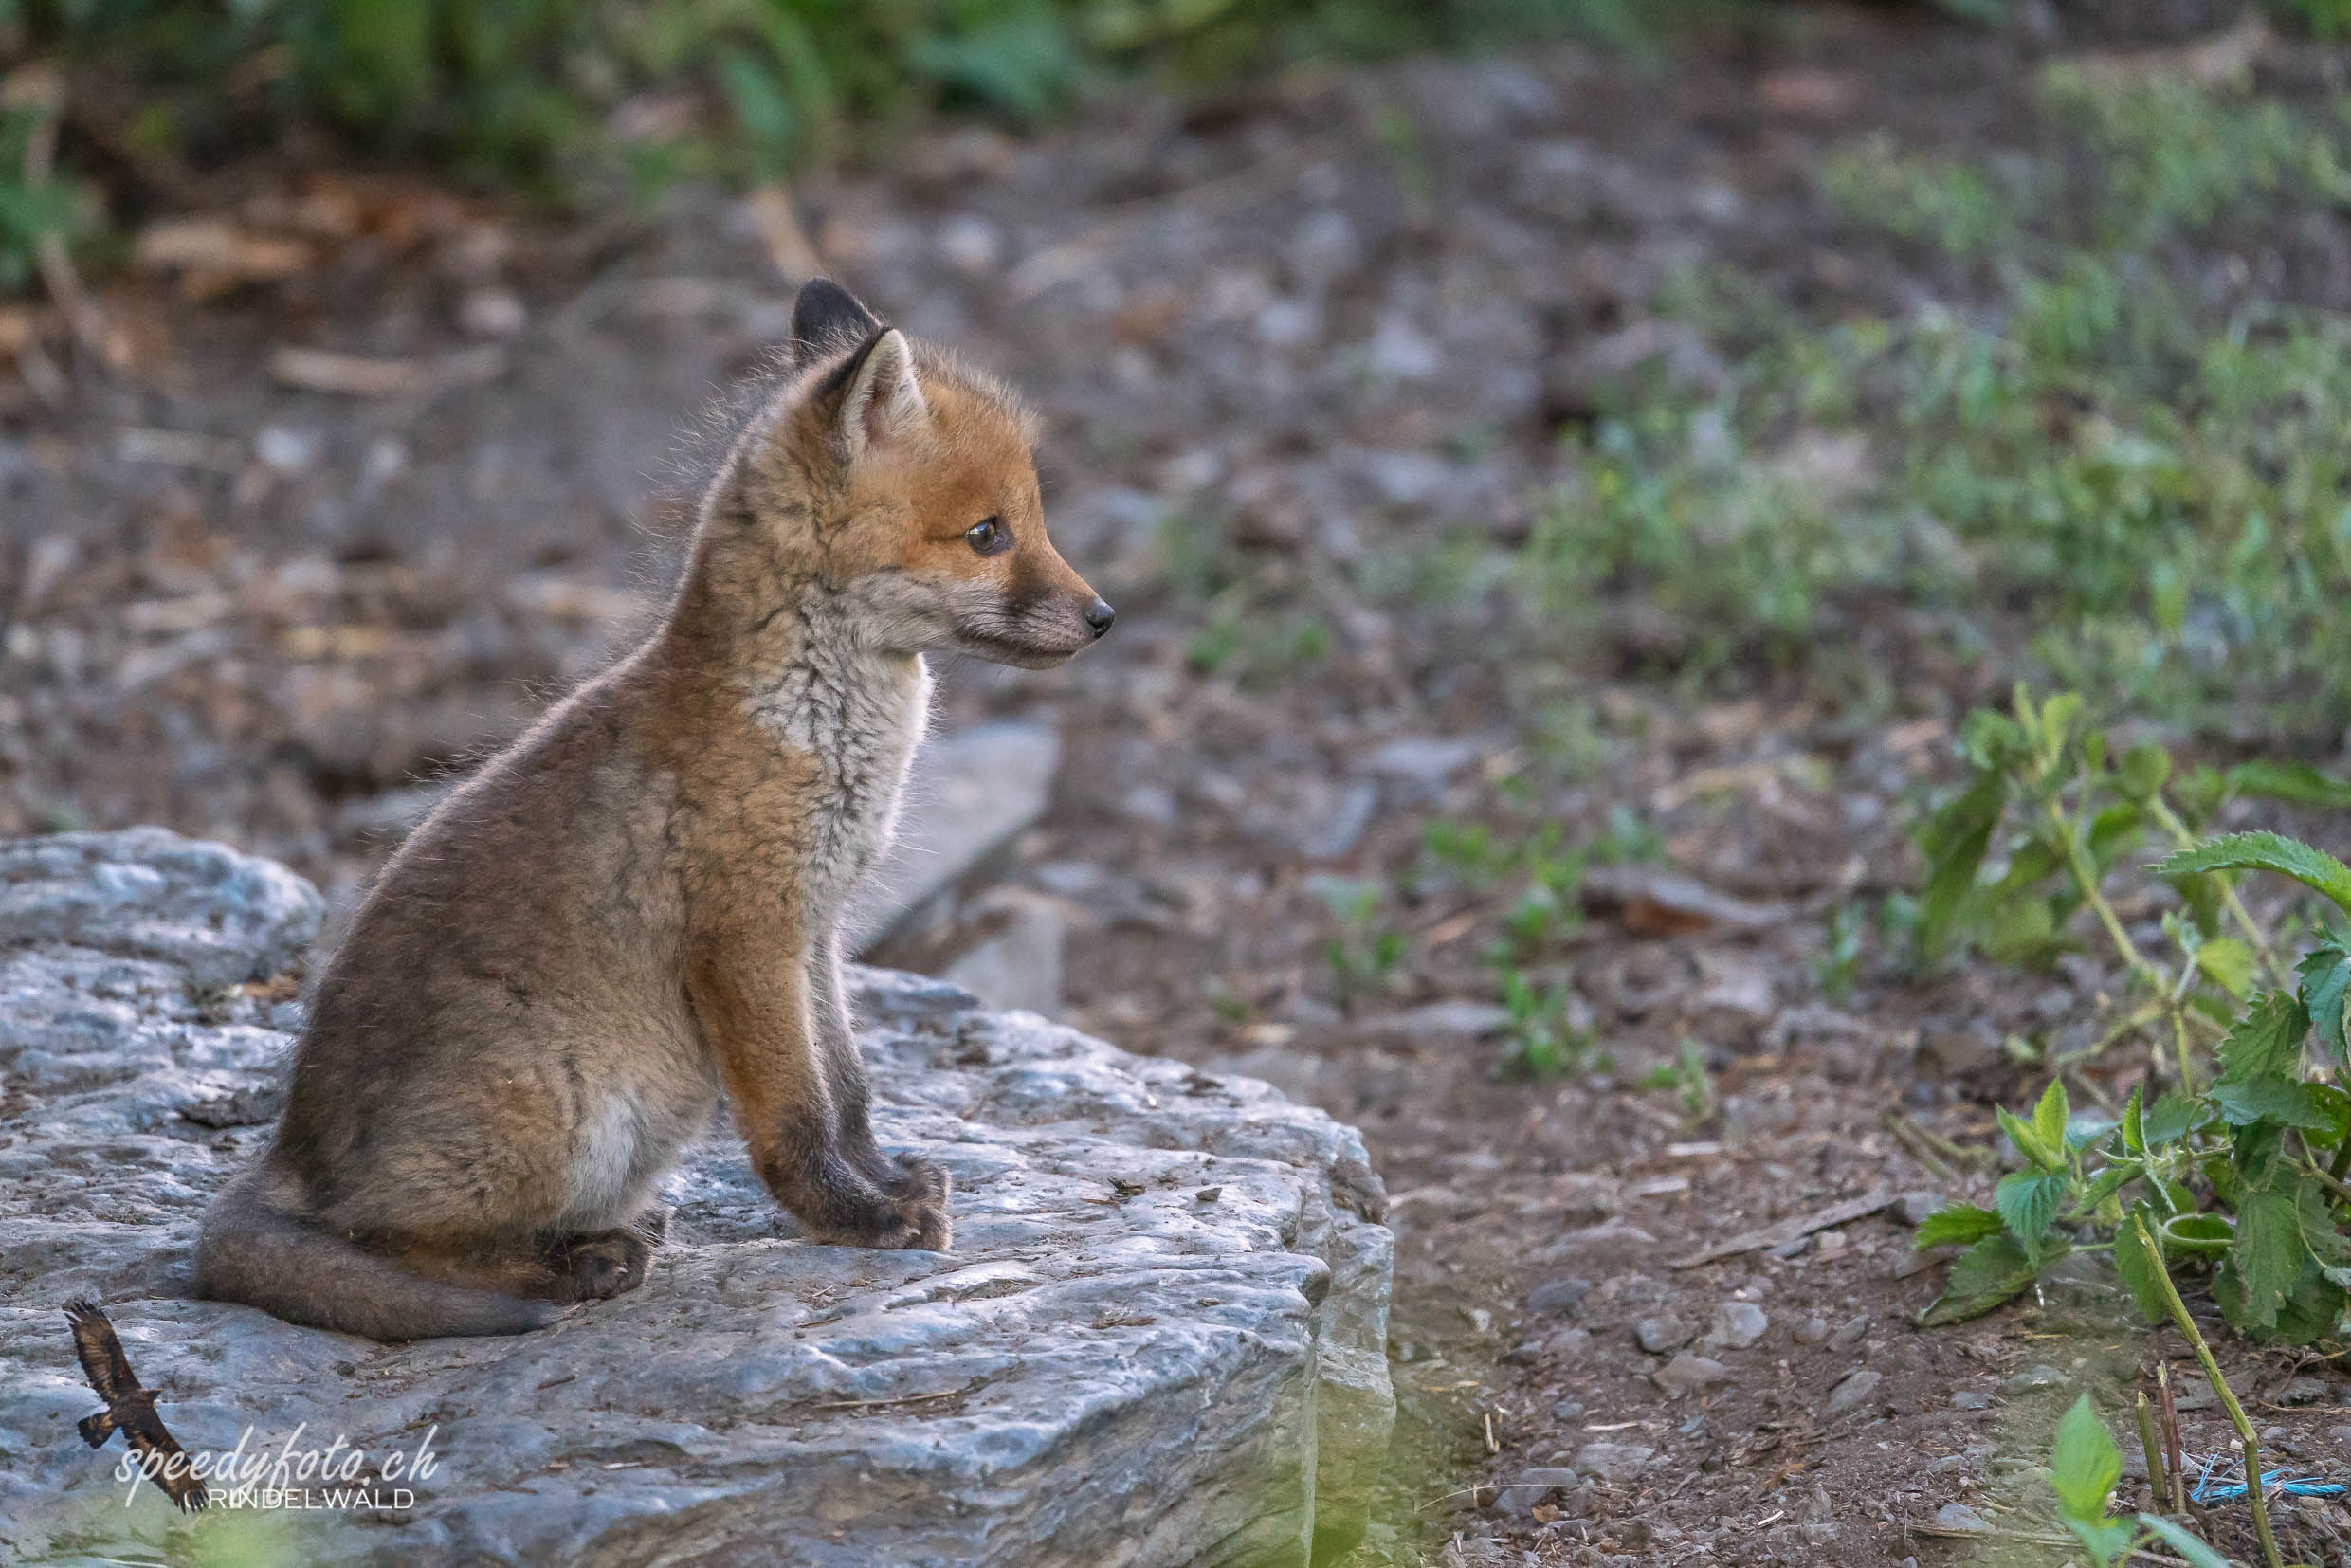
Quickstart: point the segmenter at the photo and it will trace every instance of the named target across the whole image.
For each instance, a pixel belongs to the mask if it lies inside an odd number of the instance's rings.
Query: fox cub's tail
[[[458,1336],[510,1335],[546,1326],[562,1315],[556,1304],[428,1280],[329,1232],[269,1201],[264,1168],[257,1167],[242,1176],[217,1198],[201,1224],[195,1261],[194,1292],[198,1297],[252,1305],[290,1322],[391,1341]]]

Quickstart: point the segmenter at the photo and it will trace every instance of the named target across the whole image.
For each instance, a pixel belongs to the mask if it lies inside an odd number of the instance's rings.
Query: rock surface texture
[[[954,1256],[808,1246],[751,1176],[730,1132],[715,1128],[671,1182],[672,1235],[643,1288],[529,1336],[392,1346],[285,1325],[256,1311],[185,1299],[187,1257],[203,1203],[264,1142],[297,1004],[284,975],[318,929],[319,897],[284,868],[153,829],[0,843],[0,1558],[50,1560],[154,1556],[187,1532],[250,1560],[453,1562],[1117,1565],[1301,1563],[1358,1529],[1394,1415],[1384,1348],[1392,1241],[1358,1134],[1256,1084],[1135,1056],[1027,1015],[989,1015],[957,989],[877,971],[857,977],[884,1142],[921,1150],[956,1178]],[[61,1305],[84,1293],[105,1304],[164,1418],[189,1450],[323,1449],[338,1435],[375,1465],[428,1439],[438,1463],[407,1507],[178,1516],[148,1488],[126,1507],[118,1443],[93,1454],[72,1428],[95,1404],[74,1363]]]

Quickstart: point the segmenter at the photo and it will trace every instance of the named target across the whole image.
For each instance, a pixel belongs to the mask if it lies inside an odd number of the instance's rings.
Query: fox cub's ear
[[[891,328],[869,340],[819,389],[817,405],[845,447],[852,465],[873,451],[907,440],[928,428],[930,413],[916,374],[910,344],[902,332]]]
[[[792,323],[792,355],[794,361],[804,365],[826,352],[862,343],[884,329],[882,320],[838,284],[822,277],[806,283],[796,298]]]

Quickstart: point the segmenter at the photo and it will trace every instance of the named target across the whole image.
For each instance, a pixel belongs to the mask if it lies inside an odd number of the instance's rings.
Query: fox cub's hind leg
[[[551,1238],[540,1250],[550,1275],[548,1293],[552,1299],[574,1302],[610,1299],[643,1285],[653,1253],[665,1238],[669,1211],[657,1203],[638,1214],[625,1226],[606,1231],[560,1233]]]

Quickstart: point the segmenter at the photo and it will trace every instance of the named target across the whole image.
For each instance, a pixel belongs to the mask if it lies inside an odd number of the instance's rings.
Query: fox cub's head
[[[1062,559],[1048,538],[1032,458],[1033,420],[1007,390],[884,324],[839,286],[820,278],[800,291],[793,317],[794,377],[740,472],[750,525],[773,528],[795,556],[812,544],[818,583],[849,609],[857,632],[891,653],[960,652],[1029,668],[1058,665],[1103,635],[1112,624],[1113,609]]]

